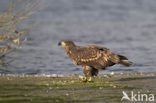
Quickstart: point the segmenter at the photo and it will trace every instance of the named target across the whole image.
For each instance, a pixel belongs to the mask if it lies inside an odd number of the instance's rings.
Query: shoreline
[[[52,77],[60,77],[73,76],[83,76],[83,72],[82,74],[57,74],[53,73],[55,74],[0,74],[0,76],[37,76],[35,77],[39,76]],[[105,73],[107,74],[100,73],[102,74],[98,74],[98,76],[101,75],[156,75],[156,73],[117,73],[111,72],[113,73],[107,73],[109,74]]]
[[[117,103],[121,103],[121,99],[123,95],[121,91],[125,91],[129,94],[132,90],[136,93],[151,93],[155,95],[156,97],[156,73],[152,73],[148,74],[112,74],[114,75],[108,74],[101,74],[94,78],[94,82],[89,83],[79,82],[79,78],[83,75],[59,75],[55,74],[49,75],[9,75],[1,74],[0,77],[0,102],[5,103],[22,103],[20,102],[29,103],[100,103],[110,103],[112,102]],[[131,101],[125,101],[124,102],[128,103]]]

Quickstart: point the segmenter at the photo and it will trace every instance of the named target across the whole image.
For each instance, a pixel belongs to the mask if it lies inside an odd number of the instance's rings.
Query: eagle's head
[[[61,41],[57,44],[60,46],[67,47],[71,46],[75,46],[74,42],[68,40],[64,40],[62,41]]]

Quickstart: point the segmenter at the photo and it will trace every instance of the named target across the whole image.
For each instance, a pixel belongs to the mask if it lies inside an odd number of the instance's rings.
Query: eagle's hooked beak
[[[60,46],[66,46],[66,43],[62,41],[57,44]]]

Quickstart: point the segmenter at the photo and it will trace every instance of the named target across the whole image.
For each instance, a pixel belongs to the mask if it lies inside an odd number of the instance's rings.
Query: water
[[[155,64],[156,58],[156,1],[154,0],[48,0],[42,5],[51,4],[49,7],[37,13],[29,18],[25,23],[25,25],[34,25],[28,36],[29,41],[25,44],[23,49],[21,49],[16,52],[10,55],[17,58],[6,67],[0,67],[0,73],[7,74],[82,74],[82,69],[78,66],[74,66],[70,60],[65,53],[63,48],[57,45],[60,40],[73,40],[78,45],[84,45],[93,44],[103,46],[108,48],[112,51],[119,54],[127,56],[134,64],[130,67],[125,67],[120,65],[116,65],[108,68],[104,71],[99,72],[104,74],[113,72],[116,73],[147,73],[156,72]],[[5,0],[1,0],[0,6],[4,4]]]

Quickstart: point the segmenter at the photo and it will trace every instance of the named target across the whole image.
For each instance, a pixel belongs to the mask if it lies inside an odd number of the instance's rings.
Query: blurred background
[[[45,8],[39,11],[32,15],[27,19],[23,21],[18,24],[18,30],[25,27],[31,27],[30,31],[27,33],[28,41],[24,44],[22,49],[16,50],[18,51],[8,54],[16,59],[11,62],[5,66],[0,66],[0,73],[3,74],[82,74],[82,69],[78,66],[74,66],[71,61],[65,53],[63,48],[57,45],[59,41],[64,40],[70,40],[74,41],[78,45],[86,45],[93,44],[103,46],[108,48],[115,53],[127,56],[134,64],[130,67],[125,67],[120,65],[116,65],[112,67],[107,68],[105,71],[101,71],[100,73],[107,74],[112,72],[117,73],[147,73],[156,72],[156,32],[156,0],[43,0],[45,1],[40,0],[40,5]],[[9,0],[0,0],[0,11],[1,13],[5,11],[9,5]],[[25,1],[23,0],[23,5],[25,5]],[[14,0],[15,2],[19,0]],[[19,9],[21,6],[19,4]]]

